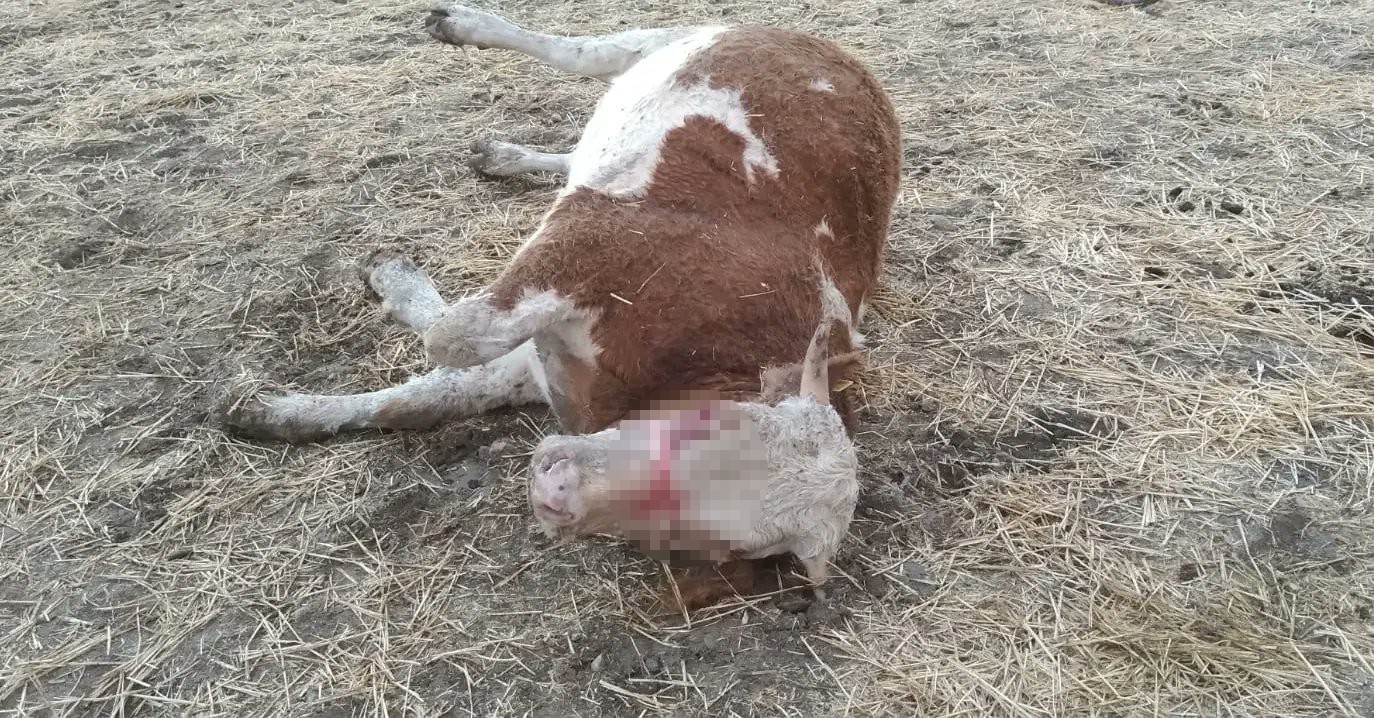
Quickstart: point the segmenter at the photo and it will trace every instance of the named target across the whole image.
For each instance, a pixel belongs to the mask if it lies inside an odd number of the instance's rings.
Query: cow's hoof
[[[470,147],[471,156],[467,162],[468,166],[479,174],[491,177],[507,177],[521,173],[520,167],[525,159],[526,151],[522,147],[508,143],[489,139],[475,141]]]
[[[440,5],[432,8],[429,15],[423,21],[424,28],[431,37],[441,42],[460,47],[470,46],[479,49],[486,49],[490,46],[475,39],[492,26],[505,23],[492,14],[458,5]]]

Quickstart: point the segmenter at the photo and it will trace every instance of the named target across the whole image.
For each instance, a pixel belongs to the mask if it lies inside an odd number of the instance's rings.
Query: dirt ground
[[[470,140],[489,136],[566,150],[602,89],[509,52],[441,48],[422,34],[423,4],[390,2],[7,1],[0,3],[0,407],[0,711],[13,715],[237,716],[604,715],[1374,716],[1374,24],[1374,6],[1362,0],[1166,0],[1139,10],[1080,0],[511,1],[482,3],[536,29],[597,34],[633,26],[749,21],[810,29],[852,48],[889,87],[905,127],[906,161],[884,293],[864,327],[873,348],[863,384],[863,496],[826,605],[793,591],[728,604],[684,622],[643,612],[663,567],[605,540],[550,548],[527,513],[523,480],[527,453],[551,418],[513,411],[424,432],[360,434],[297,448],[226,436],[211,411],[227,384],[245,375],[316,393],[378,389],[426,369],[419,340],[383,318],[353,264],[378,244],[410,252],[452,297],[479,286],[535,225],[558,187],[552,178],[482,181],[463,165]]]

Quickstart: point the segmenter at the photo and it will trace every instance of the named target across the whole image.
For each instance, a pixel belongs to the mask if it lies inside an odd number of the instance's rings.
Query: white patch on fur
[[[546,404],[551,403],[551,396],[548,378],[543,365],[539,359],[534,341],[530,340],[523,344],[508,356],[517,357],[512,360],[522,360],[528,363],[530,374]]]
[[[551,404],[554,395],[568,396],[568,384],[570,380],[570,364],[581,363],[595,368],[601,349],[593,340],[591,332],[598,318],[598,312],[572,307],[563,318],[536,332],[533,337],[537,350],[535,377]]]
[[[480,370],[487,378],[488,390],[494,393],[514,397],[528,397],[533,394],[527,386],[527,379],[533,379],[539,397],[546,405],[549,401],[549,394],[546,382],[532,341],[526,341],[513,351],[486,364]]]
[[[814,233],[819,236],[825,236],[833,238],[834,236],[833,232],[828,223],[828,220],[823,218],[820,222],[817,223],[813,229]]]
[[[860,349],[868,339],[866,335],[860,334],[859,327],[863,327],[863,315],[868,313],[868,297],[859,300],[859,311],[855,315],[855,324],[849,331],[849,335],[856,349]]]
[[[810,86],[811,89],[816,91],[833,93],[835,89],[833,85],[829,80],[822,78],[816,78],[811,81]]]
[[[822,309],[822,316],[826,319],[843,321],[846,325],[852,324],[852,316],[844,297],[832,279],[827,275],[823,274],[819,287]]]
[[[856,330],[856,323],[849,309],[847,302],[835,283],[828,275],[822,274],[822,279],[819,286],[822,308],[822,316],[830,319],[842,321],[849,330],[851,343],[856,349],[863,346],[866,338]]]
[[[483,293],[464,298],[446,308],[441,316],[423,335],[430,361],[446,366],[463,367],[488,362],[511,352],[538,333],[551,331],[561,335],[566,333],[570,338],[570,347],[594,358],[595,350],[589,339],[589,314],[575,306],[571,300],[552,290],[539,291],[528,289],[509,311],[501,310],[492,305],[489,294]]]
[[[669,131],[682,126],[691,115],[712,118],[744,139],[743,165],[747,180],[752,182],[759,170],[776,177],[779,165],[763,141],[751,130],[739,89],[712,88],[706,80],[694,85],[679,84],[675,75],[697,54],[710,48],[725,28],[703,28],[652,53],[617,77],[599,102],[572,155],[566,192],[582,186],[619,196],[638,197],[646,190],[661,157],[661,144]]]
[[[551,334],[556,336],[567,352],[577,359],[590,364],[595,362],[602,349],[592,340],[591,331],[597,319],[596,312],[573,308],[563,320],[545,329],[541,334]]]

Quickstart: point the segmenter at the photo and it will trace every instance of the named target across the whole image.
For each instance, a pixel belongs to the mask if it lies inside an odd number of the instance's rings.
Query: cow
[[[832,42],[802,32],[765,26],[703,26],[631,30],[604,36],[568,37],[532,31],[494,14],[453,4],[434,8],[424,23],[428,34],[445,44],[522,52],[565,72],[599,79],[608,84],[574,149],[563,154],[487,139],[473,144],[470,166],[487,177],[549,172],[567,180],[541,221],[490,284],[450,304],[413,260],[387,249],[371,253],[361,271],[390,317],[420,334],[433,370],[396,386],[353,395],[276,394],[238,397],[224,418],[229,429],[246,436],[305,443],[360,429],[420,429],[506,407],[546,404],[564,434],[585,435],[612,429],[628,417],[686,396],[734,401],[779,401],[760,374],[799,377],[803,358],[832,296],[844,307],[828,337],[830,403],[851,434],[856,420],[848,386],[864,338],[858,330],[881,275],[902,157],[899,122],[886,92],[860,62]]]

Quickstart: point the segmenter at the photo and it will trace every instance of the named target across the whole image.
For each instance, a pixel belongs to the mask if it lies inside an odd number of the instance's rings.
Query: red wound
[[[710,438],[714,413],[710,407],[703,408],[685,413],[681,419],[670,422],[660,435],[660,453],[652,463],[648,489],[636,496],[635,507],[641,514],[666,514],[676,517],[680,516],[684,503],[685,493],[675,485],[672,473],[674,461],[682,446],[692,441]]]

